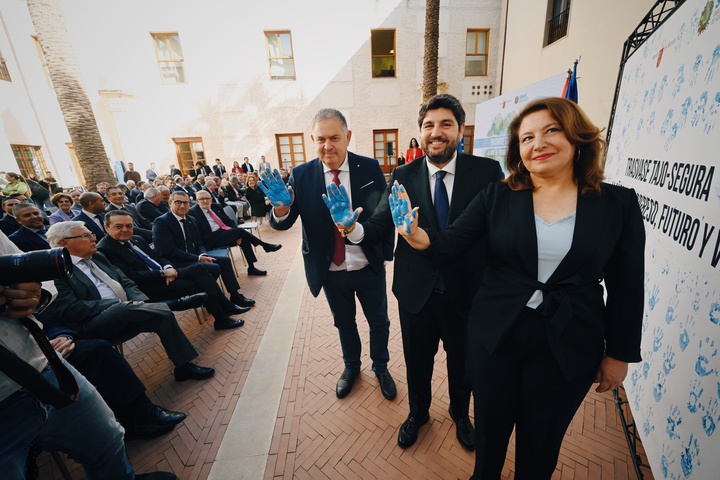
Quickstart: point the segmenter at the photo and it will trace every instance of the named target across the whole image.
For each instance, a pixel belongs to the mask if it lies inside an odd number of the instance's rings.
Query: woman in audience
[[[236,174],[240,174],[244,173],[238,161],[234,161],[233,164],[231,171],[231,173]]]
[[[409,147],[406,152],[405,157],[405,163],[410,163],[414,160],[424,155],[423,150],[419,146],[416,138],[411,138],[409,145]]]
[[[13,194],[21,194],[26,196],[26,198],[30,198],[32,195],[31,189],[22,176],[16,173],[12,172],[7,172],[5,176],[7,183],[3,190],[3,195],[7,197]]]
[[[245,196],[250,205],[252,215],[259,225],[262,224],[266,214],[269,212],[270,206],[266,203],[267,199],[262,191],[257,186],[257,177],[253,174],[248,174],[247,176],[246,191]]]
[[[57,193],[51,197],[51,203],[58,208],[49,218],[50,225],[66,221],[73,219],[76,214],[72,209],[73,203],[73,199],[69,194],[63,193]]]

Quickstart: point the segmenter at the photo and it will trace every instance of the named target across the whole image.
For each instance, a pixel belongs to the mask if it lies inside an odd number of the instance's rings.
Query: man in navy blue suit
[[[82,221],[91,233],[93,233],[98,241],[104,237],[105,233],[103,225],[104,219],[104,213],[106,206],[104,199],[100,194],[93,192],[86,192],[81,194],[79,200],[83,211],[74,217],[74,221]]]
[[[345,368],[336,386],[336,396],[342,398],[348,395],[360,371],[361,342],[357,327],[355,296],[359,299],[370,328],[370,356],[373,362],[372,368],[378,378],[383,396],[391,401],[396,395],[396,386],[387,369],[389,328],[384,261],[391,260],[394,232],[389,232],[384,242],[367,247],[348,244],[335,225],[322,199],[326,186],[331,183],[343,184],[350,193],[353,206],[363,208],[361,219],[370,216],[380,200],[387,183],[376,159],[359,156],[346,150],[352,135],[341,112],[333,109],[322,109],[314,117],[312,138],[316,145],[318,158],[293,168],[290,183],[292,190],[288,191],[278,171],[273,174],[267,169],[263,174],[262,189],[273,205],[273,212],[270,223],[273,228],[281,230],[288,229],[302,215],[303,249],[306,276],[312,295],[317,296],[321,289],[325,292],[339,335]]]
[[[36,205],[29,203],[21,203],[14,206],[13,213],[21,228],[9,236],[9,239],[23,251],[25,252],[48,249],[50,246],[45,235],[44,217]]]

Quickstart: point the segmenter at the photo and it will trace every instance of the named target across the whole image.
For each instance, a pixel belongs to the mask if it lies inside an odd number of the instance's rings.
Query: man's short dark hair
[[[127,216],[132,217],[128,211],[124,210],[114,209],[116,210],[111,210],[105,213],[104,220],[104,222],[105,226],[109,226],[113,217],[118,216]]]
[[[447,94],[440,94],[432,97],[425,102],[421,107],[419,113],[418,124],[421,129],[425,117],[428,111],[442,108],[446,108],[452,111],[459,127],[465,124],[465,112],[459,100],[454,96]]]

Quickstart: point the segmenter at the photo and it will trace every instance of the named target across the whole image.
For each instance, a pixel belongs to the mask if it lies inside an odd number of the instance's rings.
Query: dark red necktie
[[[334,232],[334,247],[332,260],[335,265],[340,266],[345,260],[345,239],[342,235],[337,226],[333,224]],[[332,181],[335,185],[340,186],[340,181],[339,176],[340,170],[331,170],[333,177]]]

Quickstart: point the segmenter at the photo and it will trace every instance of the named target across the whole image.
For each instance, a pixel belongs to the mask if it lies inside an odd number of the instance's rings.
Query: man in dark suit
[[[93,192],[85,192],[80,197],[80,203],[83,211],[74,217],[74,220],[83,222],[88,229],[93,233],[98,241],[104,237],[105,233],[103,225],[104,219],[105,202],[100,194]]]
[[[333,109],[322,109],[314,117],[312,138],[316,145],[318,158],[294,168],[290,183],[293,191],[288,191],[279,173],[264,172],[262,189],[274,207],[270,223],[273,228],[282,230],[290,228],[302,215],[303,249],[306,276],[312,295],[317,296],[321,289],[325,292],[339,335],[345,368],[336,386],[336,397],[343,398],[349,394],[353,384],[360,372],[362,347],[356,323],[356,295],[360,302],[370,327],[370,357],[384,397],[390,400],[396,397],[396,386],[387,369],[389,328],[384,261],[391,260],[394,231],[388,232],[383,242],[367,247],[362,247],[346,244],[324,205],[322,198],[326,185],[336,182],[344,185],[351,191],[353,204],[363,209],[362,218],[369,217],[380,200],[385,189],[385,178],[376,160],[348,152],[347,148],[352,134],[342,113]]]
[[[254,167],[250,164],[249,159],[248,157],[244,157],[244,161],[241,167],[244,173],[249,173],[254,171]]]
[[[106,237],[97,245],[99,250],[118,268],[137,284],[140,289],[153,301],[172,300],[187,296],[192,296],[201,292],[205,293],[209,301],[204,305],[214,318],[214,326],[216,330],[230,329],[242,326],[245,321],[232,319],[229,315],[237,315],[247,312],[250,308],[236,306],[225,297],[215,279],[207,270],[197,263],[184,267],[174,268],[170,262],[156,253],[143,238],[133,235],[134,226],[132,217],[126,211],[116,210],[105,214]]]
[[[133,282],[111,264],[97,249],[94,236],[82,222],[68,221],[53,225],[48,231],[48,241],[52,247],[65,247],[71,255],[74,267],[72,276],[54,281],[59,294],[46,311],[58,323],[78,332],[83,338],[97,338],[113,341],[124,341],[142,332],[156,332],[175,368],[174,374],[176,381],[208,379],[215,374],[213,369],[199,366],[191,362],[198,354],[182,331],[168,305],[161,303],[146,303],[148,299]]]
[[[129,203],[133,203],[133,204],[137,203],[137,197],[143,193],[137,187],[137,183],[131,180],[127,181],[127,193],[126,195],[128,199]]]
[[[476,266],[484,264],[482,244],[458,260],[441,265],[412,248],[404,239],[400,238],[396,247],[393,290],[398,302],[408,382],[409,416],[400,429],[397,443],[404,449],[415,443],[420,426],[428,421],[432,395],[431,386],[434,359],[440,339],[447,354],[448,380],[451,416],[456,423],[457,438],[465,448],[474,449],[474,431],[468,416],[471,389],[465,378],[467,322],[471,300],[477,288],[482,271]],[[395,170],[391,178],[391,185],[396,180],[404,186],[413,206],[420,206],[422,228],[442,230],[456,219],[475,196],[491,182],[500,181],[503,177],[500,165],[494,160],[457,153],[458,142],[463,138],[465,113],[459,101],[450,95],[442,94],[431,98],[420,109],[421,145],[427,156]],[[356,224],[352,222],[342,227],[354,230],[349,235],[350,240],[361,245],[372,245],[395,229],[388,203],[389,187],[380,204],[368,221]],[[443,196],[445,200],[444,209],[440,206]]]
[[[151,162],[150,167],[150,168],[146,170],[146,179],[152,184],[157,176],[158,176],[158,172],[156,168],[156,164]]]
[[[210,249],[240,245],[248,265],[247,275],[267,275],[266,271],[258,269],[255,265],[257,261],[254,251],[253,246],[260,246],[267,252],[274,252],[280,249],[281,245],[264,242],[243,228],[232,226],[232,222],[219,205],[212,203],[212,198],[210,193],[204,190],[197,193],[197,204],[190,209],[189,214],[196,219],[202,243]]]
[[[152,244],[152,223],[143,217],[134,206],[124,203],[125,196],[120,187],[110,187],[107,191],[107,196],[109,203],[105,209],[105,213],[115,210],[122,210],[128,212],[132,218],[134,223],[134,232],[148,242]]]
[[[174,192],[171,196],[171,212],[158,217],[153,224],[154,247],[160,255],[178,266],[187,266],[199,262],[216,278],[220,275],[227,290],[230,294],[230,301],[237,305],[245,307],[253,306],[255,301],[246,297],[239,292],[240,287],[234,272],[231,260],[227,257],[210,257],[201,240],[196,221],[193,217],[187,216],[190,207],[189,196],[183,192]]]
[[[170,178],[173,178],[178,175],[182,175],[182,171],[173,164],[170,164],[169,169],[169,174]]]
[[[222,163],[220,159],[218,158],[219,159],[215,159],[216,165],[212,166],[214,174],[218,177],[222,179],[222,175],[226,172],[226,168]]]
[[[226,194],[226,203],[237,206],[239,214],[243,219],[250,219],[250,204],[245,197],[246,189],[241,186],[238,177],[233,175],[231,176],[228,184],[224,190]]]
[[[24,252],[49,249],[50,247],[45,234],[44,218],[39,210],[34,204],[28,203],[21,203],[16,205],[13,210],[14,216],[20,224],[21,228],[9,236],[9,239]]]
[[[21,228],[21,226],[17,221],[13,215],[13,208],[20,203],[26,203],[27,199],[23,196],[19,198],[16,196],[12,196],[3,199],[2,204],[5,214],[0,221],[0,230],[8,237]]]
[[[157,188],[151,187],[144,191],[144,200],[143,200],[136,204],[136,209],[140,215],[151,222],[153,221],[164,213],[158,208],[162,201],[162,197],[159,190]]]

